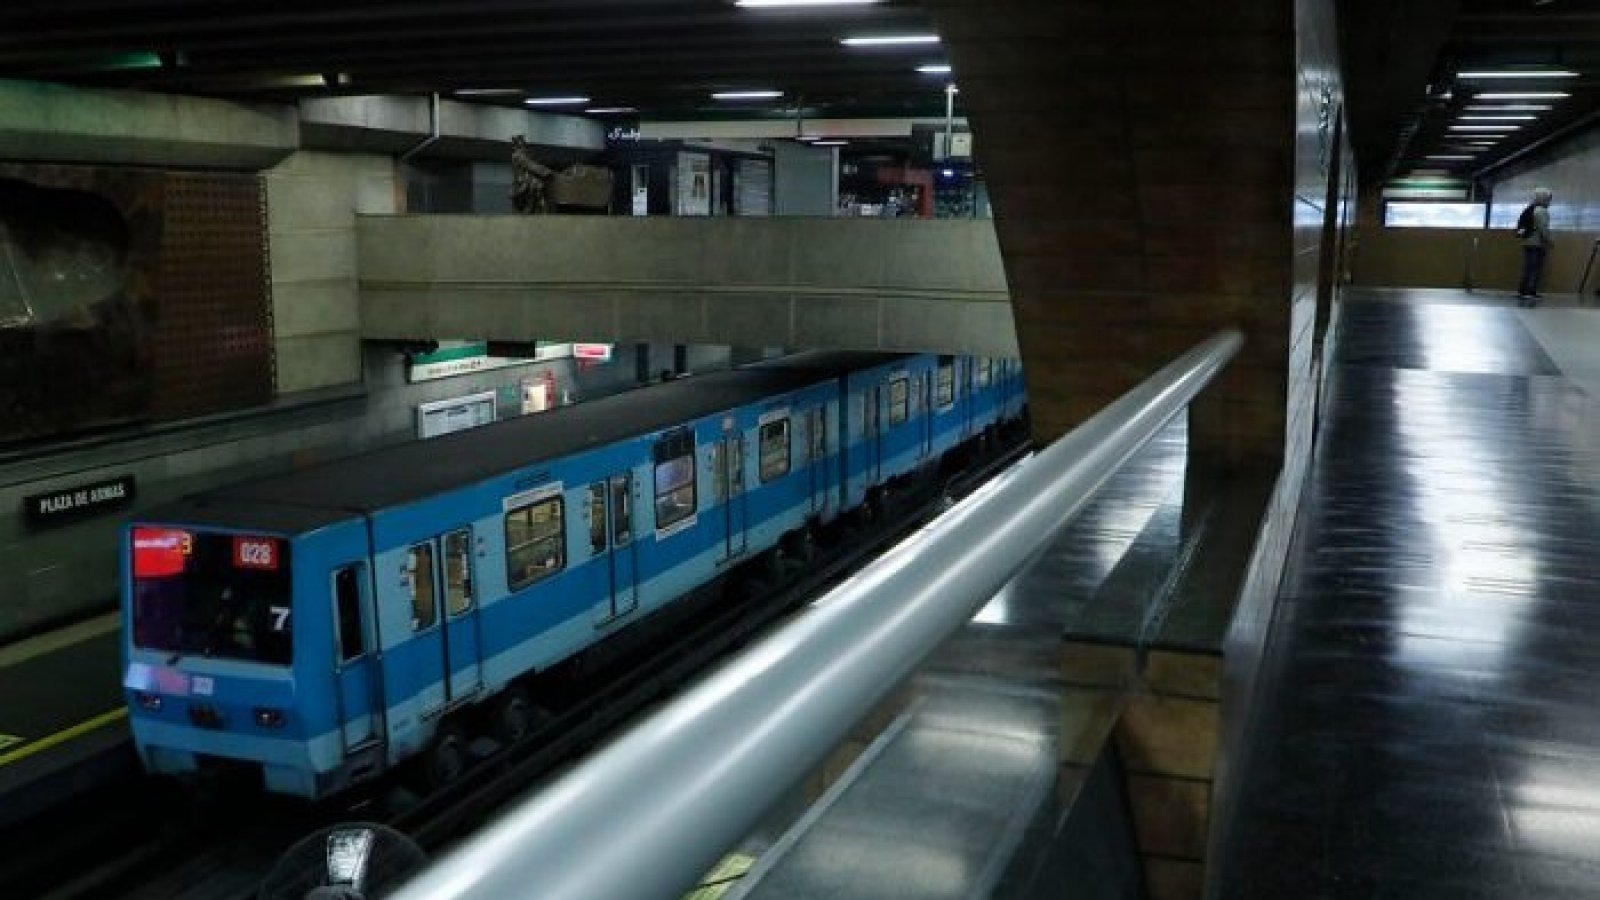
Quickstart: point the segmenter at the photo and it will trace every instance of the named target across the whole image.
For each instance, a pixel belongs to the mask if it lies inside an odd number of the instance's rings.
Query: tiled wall
[[[1291,228],[1295,78],[1293,6],[1288,0],[1233,0],[1201,4],[1173,0],[1117,4],[1043,3],[1026,0],[929,0],[962,86],[961,103],[972,122],[989,180],[1039,439],[1048,441],[1072,428],[1168,361],[1223,326],[1239,327],[1248,338],[1244,351],[1195,409],[1193,423],[1196,450],[1230,465],[1280,459],[1286,426],[1290,299],[1294,259]]]

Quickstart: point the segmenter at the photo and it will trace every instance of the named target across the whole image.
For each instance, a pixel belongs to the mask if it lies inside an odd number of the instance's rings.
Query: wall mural
[[[0,418],[0,446],[14,446],[107,427],[188,417],[265,404],[271,400],[273,379],[262,184],[253,176],[155,172],[139,169],[0,164]]]

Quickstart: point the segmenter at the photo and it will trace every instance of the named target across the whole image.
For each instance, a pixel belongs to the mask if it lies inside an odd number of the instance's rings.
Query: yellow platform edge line
[[[107,712],[34,741],[25,744],[16,750],[0,755],[0,766],[4,766],[52,748],[126,717],[127,709],[119,708]]]

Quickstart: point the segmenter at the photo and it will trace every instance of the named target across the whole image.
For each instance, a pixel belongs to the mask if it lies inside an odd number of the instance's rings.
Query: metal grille
[[[154,357],[152,415],[162,419],[197,415],[271,402],[273,377],[272,330],[266,268],[263,186],[258,177],[220,174],[168,174],[164,194],[165,221],[158,278],[156,324],[152,348]]]

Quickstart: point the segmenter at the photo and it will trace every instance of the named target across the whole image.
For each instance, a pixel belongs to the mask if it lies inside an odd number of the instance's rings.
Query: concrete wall
[[[1354,283],[1361,286],[1468,289],[1495,292],[1514,292],[1522,263],[1521,243],[1506,229],[1387,228],[1368,226],[1361,230],[1359,244],[1354,256]],[[1600,231],[1558,231],[1542,280],[1543,293],[1575,293],[1595,240],[1600,237]],[[1592,272],[1587,286],[1591,292],[1600,280],[1600,272]]]
[[[514,217],[400,216],[361,218],[359,225],[363,335],[370,339],[467,338],[653,341],[722,345],[967,351],[996,356],[1016,355],[1015,332],[992,222],[971,220],[697,219],[606,217]]]
[[[396,179],[393,159],[383,156],[300,151],[266,172],[278,394],[287,394],[361,381],[361,370],[356,219],[358,213],[393,213],[396,208]]]

